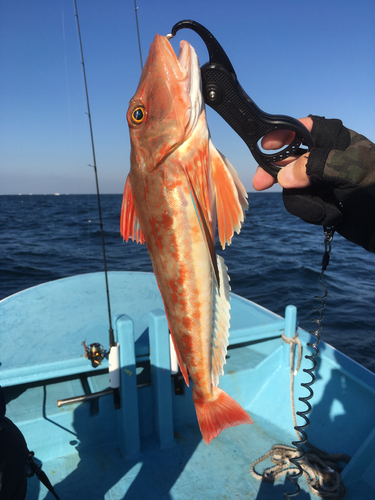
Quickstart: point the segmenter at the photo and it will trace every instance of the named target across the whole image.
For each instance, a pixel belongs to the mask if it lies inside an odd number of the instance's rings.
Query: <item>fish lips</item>
[[[187,134],[193,131],[204,108],[204,103],[202,89],[200,66],[197,54],[195,50],[187,41],[183,40],[180,43],[180,49],[177,57],[169,40],[165,36],[156,35],[153,44],[155,44],[155,53],[161,55],[164,59],[165,68],[170,68],[169,78],[175,77],[184,86],[184,90],[189,97],[191,106],[186,109],[187,117]]]

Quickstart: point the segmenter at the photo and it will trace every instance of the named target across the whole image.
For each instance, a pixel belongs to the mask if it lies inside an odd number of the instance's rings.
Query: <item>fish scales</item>
[[[137,210],[140,215],[146,233],[153,236],[146,239],[154,270],[164,302],[170,327],[179,352],[185,352],[185,358],[190,359],[191,373],[194,382],[194,365],[209,364],[209,351],[207,347],[209,340],[195,333],[199,331],[212,330],[212,274],[205,244],[201,231],[196,222],[197,217],[191,198],[186,180],[181,175],[174,185],[164,183],[164,170],[169,169],[168,160],[159,171],[151,177],[152,192],[159,194],[157,200],[153,200],[153,196],[148,197],[146,203]],[[191,354],[195,352],[201,354],[200,358]],[[147,216],[152,209],[152,216]],[[201,343],[206,342],[205,349]],[[180,335],[174,334],[181,331]],[[155,178],[159,177],[159,183]],[[201,359],[204,355],[205,360]]]
[[[187,42],[182,42],[178,60],[167,38],[155,35],[135,96],[130,100],[128,116],[131,144],[131,168],[125,187],[121,217],[121,231],[125,240],[132,239],[141,243],[146,242],[159,288],[162,296],[180,368],[188,385],[190,376],[193,382],[193,398],[202,435],[207,444],[226,427],[253,422],[248,414],[228,395],[217,387],[219,377],[223,372],[229,332],[229,280],[223,259],[216,256],[213,242],[218,219],[220,244],[230,243],[234,230],[238,232],[243,220],[243,209],[247,207],[246,193],[234,169],[214,147],[210,138],[201,91],[199,63],[194,50]]]

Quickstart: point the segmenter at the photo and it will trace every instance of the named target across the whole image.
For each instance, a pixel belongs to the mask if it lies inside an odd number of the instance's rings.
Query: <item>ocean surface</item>
[[[322,293],[318,282],[324,250],[324,237],[322,228],[309,225],[288,214],[283,206],[281,193],[250,193],[249,198],[249,209],[240,235],[235,235],[231,246],[224,251],[217,245],[217,251],[224,256],[231,279],[231,290],[283,316],[287,304],[297,305],[300,326],[309,331],[315,327],[310,319],[318,316],[311,309],[319,303],[313,297]],[[0,196],[0,299],[37,284],[73,275],[104,270],[97,200],[96,195],[22,195],[16,196]],[[375,256],[335,234],[333,241],[330,263],[323,279],[328,291],[320,337],[375,373]],[[122,195],[101,195],[101,201],[108,271],[153,271],[145,245],[122,241],[119,230]]]

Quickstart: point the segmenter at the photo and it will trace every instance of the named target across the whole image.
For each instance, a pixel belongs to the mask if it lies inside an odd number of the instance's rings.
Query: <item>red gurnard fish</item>
[[[146,243],[165,308],[180,368],[188,386],[189,374],[193,382],[193,399],[202,436],[207,444],[224,429],[235,425],[252,423],[251,418],[237,402],[217,386],[225,361],[229,332],[229,279],[223,258],[215,254],[214,239],[217,222],[220,241],[223,247],[231,242],[234,231],[239,232],[247,203],[247,194],[233,166],[213,146],[207,124],[201,86],[199,62],[195,51],[187,41],[181,41],[178,59],[166,37],[155,35],[136,93],[130,101],[127,117],[131,142],[131,167],[124,190],[121,218],[121,232],[125,240],[131,239],[141,243]]]

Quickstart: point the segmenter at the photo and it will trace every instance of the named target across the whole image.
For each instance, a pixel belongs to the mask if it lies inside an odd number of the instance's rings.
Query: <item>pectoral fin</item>
[[[210,158],[210,162],[216,196],[216,205],[219,237],[223,250],[226,244],[230,244],[235,230],[239,234],[244,217],[244,209],[248,209],[247,197],[247,193],[234,168],[231,164],[215,147],[210,140],[209,144]]]
[[[194,205],[195,210],[198,218],[202,233],[204,237],[211,262],[213,273],[215,277],[216,281],[217,287],[220,288],[220,282],[219,273],[216,256],[214,239],[211,228],[210,223],[208,219],[208,210],[205,210],[202,205],[203,200],[199,196],[196,189],[194,187],[193,182],[189,175],[189,172],[182,166],[184,172],[188,183],[189,189]]]
[[[145,239],[139,224],[139,220],[137,216],[135,207],[130,178],[130,174],[129,174],[126,181],[123,197],[122,204],[120,225],[121,233],[123,237],[127,242],[130,237],[134,241],[141,244],[145,243]]]

